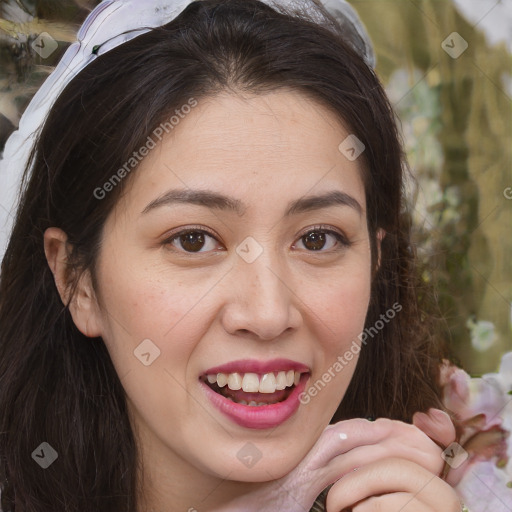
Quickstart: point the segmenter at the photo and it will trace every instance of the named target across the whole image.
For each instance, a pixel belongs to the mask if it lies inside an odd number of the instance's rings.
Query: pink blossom
[[[441,384],[443,388],[443,401],[454,422],[457,433],[457,441],[468,454],[467,460],[457,468],[452,468],[448,474],[447,481],[456,487],[462,497],[472,512],[497,511],[510,512],[512,501],[512,444],[509,436],[512,426],[512,351],[503,356],[499,372],[484,375],[479,378],[473,378],[463,370],[445,361],[441,369]]]

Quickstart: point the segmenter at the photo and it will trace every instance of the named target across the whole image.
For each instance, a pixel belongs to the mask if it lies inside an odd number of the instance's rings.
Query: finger
[[[350,472],[357,468],[370,464],[379,460],[395,457],[410,461],[423,467],[433,474],[439,475],[444,467],[444,461],[442,457],[442,449],[436,444],[425,436],[418,440],[416,445],[412,445],[394,437],[385,440],[378,444],[354,448],[348,452],[338,456],[331,461],[328,465],[329,470],[339,478],[345,474]]]
[[[360,418],[341,421],[333,425],[329,425],[321,435],[307,458],[307,464],[312,470],[325,466],[336,457],[357,447],[367,445],[374,445],[382,442],[387,439],[396,438],[412,447],[425,442],[435,444],[420,430],[414,426],[400,421],[383,418],[372,421]]]
[[[460,503],[454,490],[445,482],[417,464],[397,458],[388,458],[362,467],[346,475],[334,484],[327,495],[327,508],[329,512],[342,510],[347,507],[351,507],[370,497],[399,492],[409,493],[417,500],[422,502],[434,511],[453,512],[460,512]]]
[[[398,492],[397,493],[387,494],[377,497],[371,497],[352,507],[352,512],[436,512],[441,512],[433,509],[424,503],[418,500],[415,496],[408,493]]]
[[[439,446],[420,430],[414,426],[403,422],[382,418],[373,422],[359,418],[339,422],[326,428],[315,445],[299,466],[299,474],[307,475],[312,486],[324,488],[331,484],[355,468],[379,460],[397,456],[422,465],[430,471],[437,474],[441,472],[444,463]]]
[[[450,445],[456,438],[456,432],[452,421],[448,414],[438,409],[431,408],[428,413],[418,412],[413,415],[413,424],[428,436],[444,448]]]
[[[459,484],[459,483],[467,472],[470,465],[470,458],[456,468],[451,467],[447,468],[447,473],[443,479],[453,487]]]
[[[308,465],[313,469],[317,469],[326,465],[335,457],[350,450],[361,444],[374,444],[380,440],[379,433],[371,429],[372,422],[368,420],[360,418],[354,418],[356,419],[344,420],[332,425],[327,426],[315,444],[307,458]]]
[[[366,419],[359,418],[338,422],[337,424],[326,427],[312,448],[295,469],[284,478],[287,488],[299,489],[302,495],[306,488],[309,495],[312,491],[317,496],[321,491],[341,477],[343,473],[335,468],[328,469],[328,465],[335,457],[349,450],[359,442],[364,441],[371,443],[380,439],[367,428],[372,423]],[[350,443],[346,442],[350,435]]]
[[[444,465],[441,448],[423,432],[416,427],[402,422],[385,419],[380,419],[366,426],[373,436],[365,439],[360,433],[349,438],[347,434],[341,432],[336,453],[334,445],[329,454],[332,459],[325,464],[326,471],[335,480],[356,468],[384,458],[395,457],[402,458],[421,465],[434,474],[440,474]],[[367,441],[365,445],[353,446],[357,443]],[[341,451],[340,455],[332,456]],[[342,425],[345,431],[346,425]],[[331,432],[337,432],[334,428]]]

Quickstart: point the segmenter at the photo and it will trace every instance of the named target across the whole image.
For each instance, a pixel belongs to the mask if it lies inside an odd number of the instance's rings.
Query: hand
[[[339,512],[344,507],[355,506],[354,511],[378,510],[396,512],[398,500],[412,500],[408,506],[411,511],[460,512],[460,505],[456,495],[450,486],[437,477],[445,464],[441,456],[442,450],[434,440],[445,446],[455,439],[455,432],[449,417],[441,411],[430,409],[429,414],[419,413],[413,417],[414,425],[387,419],[379,419],[373,422],[363,419],[346,420],[327,427],[313,447],[300,464],[285,477],[267,484],[231,503],[223,512],[241,510],[248,511],[285,512],[308,511],[321,491],[331,483],[336,482],[329,492],[327,504],[329,512]],[[419,489],[418,483],[427,484],[423,491],[414,496]],[[386,508],[367,508],[381,506]]]
[[[333,485],[327,496],[327,512],[431,512],[460,512],[461,504],[455,491],[450,485],[420,465],[401,458],[389,457],[366,465],[354,472],[344,477]]]
[[[354,512],[388,511],[415,512],[460,512],[461,505],[457,495],[451,486],[438,477],[445,465],[441,457],[442,449],[455,440],[455,429],[448,415],[439,410],[431,409],[428,414],[416,413],[413,418],[413,426],[390,420],[376,420],[381,424],[381,444],[388,442],[393,435],[403,431],[402,442],[406,448],[412,440],[416,439],[418,444],[414,443],[415,452],[411,452],[408,456],[399,455],[400,449],[375,461],[364,464],[365,459],[360,460],[360,468],[337,481],[330,490],[327,499],[327,512],[336,512],[347,510]],[[351,451],[351,456],[362,450],[358,448]],[[431,438],[430,442],[425,440],[425,435]],[[443,446],[434,445],[433,440]],[[424,457],[420,459],[423,451]]]

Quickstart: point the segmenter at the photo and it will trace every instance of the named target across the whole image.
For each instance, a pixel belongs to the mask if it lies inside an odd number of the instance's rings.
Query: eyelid
[[[165,238],[162,243],[170,242],[171,240],[176,238],[180,235],[185,234],[189,232],[204,232],[214,238],[218,241],[220,237],[212,230],[204,226],[198,225],[193,225],[189,226],[183,226],[176,228],[170,232],[166,234]]]
[[[317,231],[321,231],[329,233],[336,234],[348,240],[346,236],[342,231],[335,228],[333,226],[320,224],[321,225],[316,225],[308,227],[301,231],[297,236],[297,238],[301,238],[311,232]]]

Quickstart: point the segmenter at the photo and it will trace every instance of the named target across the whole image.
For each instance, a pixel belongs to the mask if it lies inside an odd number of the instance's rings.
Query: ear
[[[71,251],[65,232],[58,228],[52,227],[46,230],[44,236],[44,248],[47,261],[52,272],[59,295],[64,305],[69,305],[69,309],[76,327],[86,336],[91,337],[101,336],[101,323],[98,305],[92,283],[90,272],[86,271],[80,275],[75,292],[71,297],[73,275],[69,273],[70,268],[68,264]]]
[[[377,250],[378,252],[377,265],[376,269],[378,270],[380,268],[381,262],[381,252],[382,254],[381,248],[382,240],[385,238],[386,234],[385,230],[383,228],[379,228],[377,231],[376,235],[377,239]]]

